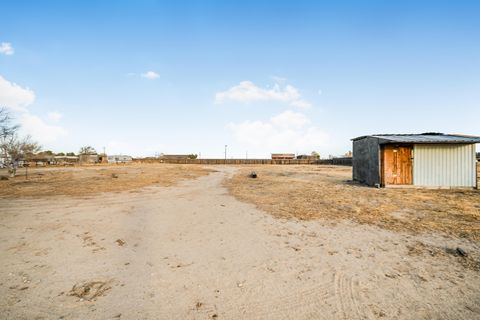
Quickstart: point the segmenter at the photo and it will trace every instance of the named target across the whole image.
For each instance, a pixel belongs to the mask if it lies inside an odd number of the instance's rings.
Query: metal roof
[[[377,138],[381,140],[380,142],[381,144],[388,143],[430,143],[428,144],[443,143],[441,144],[450,143],[469,144],[480,143],[480,137],[478,136],[459,135],[453,134],[429,133],[425,133],[421,134],[377,134],[358,137],[351,140],[353,141],[360,140],[369,137]]]

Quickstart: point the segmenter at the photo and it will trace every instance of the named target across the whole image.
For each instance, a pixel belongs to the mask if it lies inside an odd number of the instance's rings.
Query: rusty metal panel
[[[475,161],[475,144],[461,145],[415,144],[414,149],[413,179],[414,185],[423,186],[446,187],[474,187],[476,182]]]
[[[380,171],[380,150],[377,138],[367,137],[367,138],[353,142],[353,157],[352,161],[353,167],[353,180],[372,186],[381,183]]]

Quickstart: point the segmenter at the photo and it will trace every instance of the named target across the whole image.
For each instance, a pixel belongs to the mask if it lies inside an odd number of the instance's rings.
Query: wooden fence
[[[318,160],[319,163],[317,164],[337,165],[352,166],[353,164],[352,157],[344,157],[342,158],[324,159]]]
[[[333,159],[325,159],[319,160],[301,159],[283,160],[261,159],[192,159],[134,159],[135,162],[140,163],[158,163],[181,164],[192,164],[215,165],[227,164],[228,165],[258,165],[262,164],[273,165],[316,165],[320,164],[329,165],[340,165],[351,166],[352,162],[351,158],[337,158]]]

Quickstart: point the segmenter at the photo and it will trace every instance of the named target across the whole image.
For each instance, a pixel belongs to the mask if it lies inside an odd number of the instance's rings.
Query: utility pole
[[[227,155],[227,145],[225,145],[225,163],[226,165]]]
[[[246,151],[246,160],[248,160],[248,151]]]

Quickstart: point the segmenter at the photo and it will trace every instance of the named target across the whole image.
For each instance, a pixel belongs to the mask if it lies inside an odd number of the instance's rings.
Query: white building
[[[132,161],[132,157],[127,155],[110,155],[106,158],[108,159],[108,163],[127,163]]]

